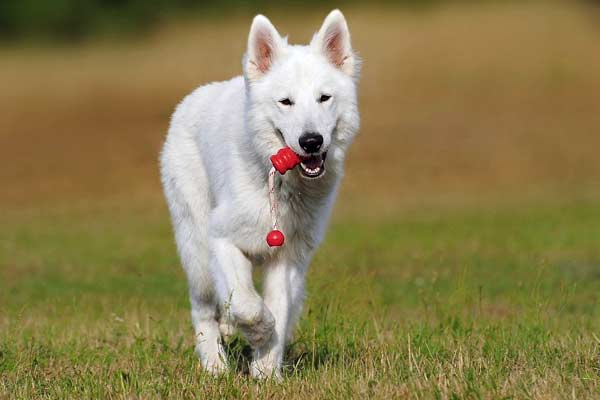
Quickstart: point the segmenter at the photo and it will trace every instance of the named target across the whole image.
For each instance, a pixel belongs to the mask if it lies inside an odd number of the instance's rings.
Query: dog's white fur
[[[198,353],[204,367],[214,374],[228,369],[221,338],[239,328],[255,351],[250,373],[257,377],[280,377],[284,347],[302,308],[305,275],[310,259],[323,237],[342,174],[346,151],[359,127],[356,88],[360,61],[351,49],[350,36],[344,16],[339,10],[333,10],[308,46],[289,46],[266,17],[259,15],[254,18],[248,40],[248,49],[243,61],[244,76],[200,87],[185,98],[174,113],[161,156],[162,181],[174,228],[179,255],[189,282],[189,292]],[[276,179],[280,213],[279,224],[286,237],[284,247],[268,248],[264,238],[271,228],[268,199],[267,174],[271,166],[269,156],[286,145],[302,156],[307,155],[298,143],[303,132],[319,132],[325,139],[320,153],[328,151],[325,174],[315,179],[303,177],[297,168]],[[260,297],[253,284],[252,266],[262,266],[264,270],[264,298]],[[284,105],[279,101],[284,98],[292,100],[294,105]],[[326,101],[319,101],[324,93],[332,97]]]

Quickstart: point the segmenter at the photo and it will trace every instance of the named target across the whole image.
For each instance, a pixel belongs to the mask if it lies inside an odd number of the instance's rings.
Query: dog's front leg
[[[226,238],[213,238],[209,240],[211,257],[210,262],[211,271],[215,280],[218,295],[222,310],[243,333],[253,348],[257,348],[264,345],[272,336],[275,322],[271,313],[255,290],[252,277],[252,264],[244,255],[239,248]]]
[[[281,379],[281,368],[286,341],[289,335],[289,330],[293,329],[291,322],[296,319],[296,313],[302,296],[304,285],[304,268],[285,261],[279,261],[265,267],[263,286],[265,303],[275,318],[275,332],[268,342],[255,350],[251,370],[253,376],[259,378],[268,378]]]

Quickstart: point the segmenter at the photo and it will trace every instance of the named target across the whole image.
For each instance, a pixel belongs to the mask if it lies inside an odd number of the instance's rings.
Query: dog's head
[[[286,145],[293,149],[303,160],[299,169],[303,177],[314,178],[321,176],[325,170],[327,156],[341,163],[347,147],[358,129],[359,122],[356,91],[360,61],[351,48],[350,35],[345,18],[339,10],[334,10],[326,18],[322,26],[308,46],[289,45],[286,38],[282,38],[268,19],[260,14],[254,18],[248,40],[248,49],[243,61],[248,100],[247,121],[254,135],[252,142],[258,152],[266,159],[278,149]]]

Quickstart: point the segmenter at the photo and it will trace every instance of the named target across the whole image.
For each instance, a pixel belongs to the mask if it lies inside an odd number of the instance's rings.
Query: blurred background
[[[226,79],[241,73],[241,61],[252,16],[259,12],[267,14],[283,35],[289,35],[291,43],[307,43],[330,8],[341,7],[349,22],[354,46],[364,60],[360,91],[362,131],[352,150],[338,212],[396,211],[404,206],[566,198],[595,196],[600,182],[600,9],[598,2],[556,1],[486,1],[320,2],[312,4],[251,1],[201,2],[190,0],[167,1],[61,0],[6,0],[0,6],[0,153],[2,161],[0,205],[4,210],[108,202],[138,201],[163,207],[156,160],[173,109],[183,96],[202,83]]]
[[[61,398],[79,387],[78,397],[190,397],[188,381],[202,393],[212,386],[197,377],[186,281],[179,264],[158,174],[158,156],[175,105],[198,85],[241,74],[241,61],[253,15],[263,12],[292,43],[307,43],[332,8],[340,7],[348,20],[354,47],[364,61],[359,91],[362,129],[348,157],[347,172],[327,238],[314,259],[308,279],[308,297],[292,359],[303,360],[296,386],[282,386],[285,395],[306,393],[303,385],[312,383],[315,397],[348,397],[347,388],[381,388],[380,398],[404,397],[395,383],[403,381],[408,391],[431,387],[429,398],[476,398],[471,385],[480,385],[481,398],[594,398],[599,393],[600,261],[600,3],[596,1],[382,1],[298,2],[159,0],[0,0],[0,377],[0,398]],[[331,395],[328,376],[345,377],[338,395]],[[378,360],[379,354],[394,355],[396,361]],[[438,382],[447,382],[445,395],[439,395]],[[224,397],[217,384],[214,397]],[[250,381],[247,393],[257,394]]]

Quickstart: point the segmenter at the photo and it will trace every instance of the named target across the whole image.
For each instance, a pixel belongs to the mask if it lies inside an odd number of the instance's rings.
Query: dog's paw
[[[281,367],[276,363],[269,360],[261,359],[263,360],[258,360],[254,359],[251,364],[250,369],[251,376],[256,379],[265,380],[270,379],[276,382],[282,382],[283,379],[281,371]]]
[[[225,359],[224,360],[224,355],[215,355],[217,356],[207,358],[202,360],[202,365],[204,370],[208,373],[214,376],[218,376],[224,374],[228,372],[229,368]]]
[[[258,348],[265,345],[271,338],[274,332],[275,320],[269,309],[263,305],[261,312],[257,314],[252,318],[244,321],[239,319],[238,326],[250,344],[254,348]]]

